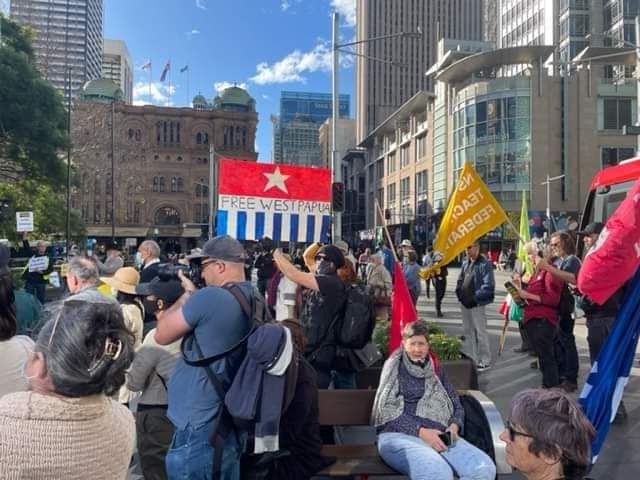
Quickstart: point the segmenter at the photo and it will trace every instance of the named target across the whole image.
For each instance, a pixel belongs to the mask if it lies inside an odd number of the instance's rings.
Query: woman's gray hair
[[[73,275],[84,282],[95,281],[97,282],[99,275],[97,264],[93,259],[85,256],[76,256],[69,261],[68,268],[68,273]]]
[[[586,417],[577,403],[566,393],[558,389],[530,389],[518,393],[512,400],[510,408],[510,422],[522,429],[533,437],[529,447],[529,452],[537,456],[544,454],[549,457],[558,459],[562,465],[564,477],[568,479],[581,479],[588,472],[591,462],[591,443],[595,436],[595,429]]]
[[[140,244],[139,249],[143,249],[148,251],[152,258],[159,258],[160,256],[160,248],[158,244],[158,243],[153,240],[145,240]]]
[[[69,397],[81,397],[101,393],[112,396],[125,383],[125,372],[132,362],[134,353],[134,337],[126,327],[120,306],[114,303],[91,303],[84,301],[70,299],[64,303],[57,317],[47,322],[38,336],[35,349],[44,355],[47,366],[48,376],[56,393]]]
[[[424,336],[428,342],[429,340],[429,328],[427,322],[423,320],[417,320],[408,324],[403,328],[402,335],[403,340],[406,340],[414,336]]]

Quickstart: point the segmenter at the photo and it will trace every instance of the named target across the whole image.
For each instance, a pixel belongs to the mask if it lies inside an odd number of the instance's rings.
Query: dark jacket
[[[316,473],[335,461],[331,458],[321,456],[322,440],[320,434],[318,395],[316,372],[310,364],[300,355],[295,393],[292,401],[281,419],[280,430],[280,448],[287,451],[291,454],[283,457],[276,462],[269,478],[281,480],[305,480],[312,477]]]
[[[28,272],[28,262],[22,276],[25,282],[25,283],[33,285],[44,284],[48,284],[48,279],[49,275],[53,270],[54,259],[47,252],[42,256],[48,256],[49,258],[48,266],[46,270],[42,272]],[[36,249],[31,248],[27,240],[23,240],[23,250],[25,254],[33,256],[40,256]]]
[[[140,272],[140,279],[139,283],[147,283],[157,277],[160,263],[159,261],[152,264],[145,268],[143,267]]]
[[[482,306],[487,305],[493,302],[495,297],[495,282],[493,266],[483,255],[479,255],[474,263],[468,257],[464,262],[457,282],[456,293],[458,299],[462,301],[463,293],[463,283],[466,275],[469,269],[473,268],[473,301],[477,304],[467,308],[475,306]]]

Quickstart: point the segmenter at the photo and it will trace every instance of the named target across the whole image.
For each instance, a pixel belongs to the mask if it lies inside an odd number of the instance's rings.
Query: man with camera
[[[163,346],[183,338],[183,355],[178,361],[168,386],[168,417],[176,428],[171,448],[167,455],[166,465],[169,478],[209,479],[215,456],[221,455],[221,474],[224,479],[239,479],[239,463],[242,447],[235,435],[229,435],[221,452],[215,452],[208,439],[221,412],[224,399],[219,396],[208,371],[210,368],[226,392],[243,358],[242,348],[230,351],[249,331],[251,319],[247,319],[235,297],[222,285],[236,283],[250,302],[254,291],[250,282],[245,281],[244,268],[246,252],[237,240],[227,235],[215,237],[207,242],[200,253],[187,257],[192,268],[188,279],[181,269],[177,273],[185,292],[171,308],[158,319],[155,341]],[[205,285],[197,290],[195,284],[199,280],[193,273],[198,272]]]

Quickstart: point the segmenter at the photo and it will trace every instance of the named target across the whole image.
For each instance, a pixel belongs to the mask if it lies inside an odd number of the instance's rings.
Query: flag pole
[[[388,230],[387,223],[377,199],[375,201],[376,208],[381,218],[384,230],[386,234],[388,242],[393,254],[395,261],[399,262],[395,247],[391,238],[390,234]]]
[[[506,220],[508,224],[512,229],[521,243],[522,243],[522,245],[526,244],[526,241],[521,237],[519,229],[517,229],[509,217],[507,215],[507,220]]]
[[[148,84],[149,92],[149,102],[152,103],[152,89],[151,85],[152,81],[152,63],[151,61],[149,68],[149,80]]]
[[[190,106],[190,68],[188,64],[187,67],[187,106]]]

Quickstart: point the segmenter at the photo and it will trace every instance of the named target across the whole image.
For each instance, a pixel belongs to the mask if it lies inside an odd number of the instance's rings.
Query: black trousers
[[[440,278],[436,277],[434,280],[435,292],[436,297],[435,299],[436,311],[439,312],[441,311],[442,301],[445,295],[447,284],[446,276]]]
[[[257,287],[261,295],[264,297],[266,296],[266,291],[268,287],[269,279],[270,278],[258,278],[257,283]]]
[[[575,339],[573,332],[575,321],[571,314],[561,314],[559,318],[559,326],[555,341],[556,355],[558,362],[559,372],[560,378],[569,381],[573,383],[577,383],[579,367],[579,359]]]
[[[557,329],[555,325],[543,318],[532,318],[527,321],[524,327],[528,338],[534,351],[538,356],[542,378],[543,387],[548,388],[557,387],[560,383],[558,363],[555,354],[554,341]]]
[[[587,317],[586,324],[588,332],[587,338],[591,363],[592,365],[595,361],[613,327],[615,319],[614,317],[595,318]]]
[[[166,408],[151,408],[136,412],[137,447],[143,474],[145,480],[163,480],[167,479],[165,463],[165,458],[173,437],[174,431],[174,426],[169,420],[166,415]]]
[[[39,301],[43,306],[46,301],[45,295],[46,297],[46,284],[36,284],[27,282],[25,285],[25,289],[27,293],[34,295]]]

